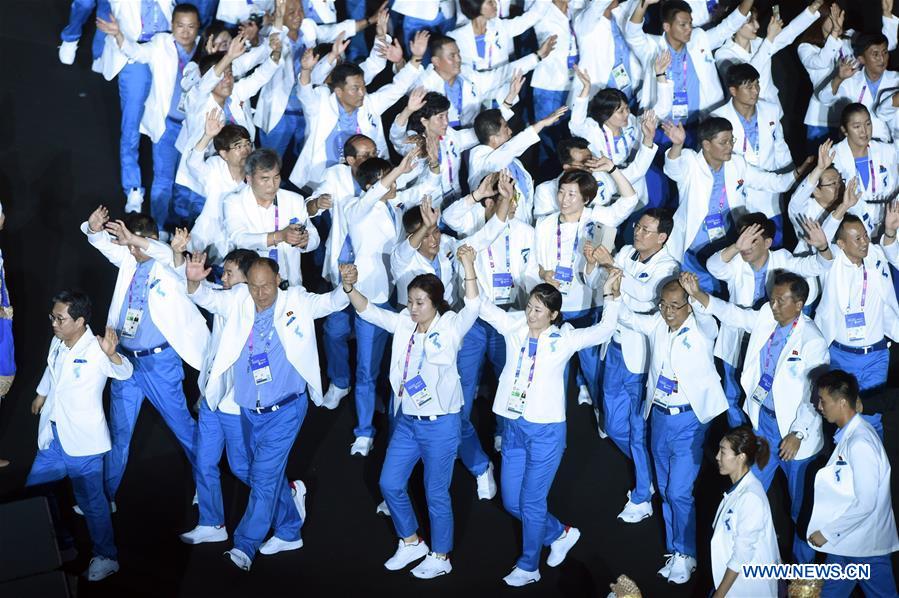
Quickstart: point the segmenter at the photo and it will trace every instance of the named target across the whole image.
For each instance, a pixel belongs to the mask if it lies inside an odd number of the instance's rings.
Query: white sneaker
[[[628,491],[628,500],[624,508],[618,516],[619,519],[627,523],[637,523],[653,515],[653,511],[651,501],[647,501],[642,503],[633,503],[630,499],[632,491]]]
[[[581,534],[576,527],[566,526],[565,530],[559,538],[551,543],[550,549],[550,553],[547,559],[547,565],[551,567],[555,567],[561,564],[565,559],[570,550],[579,539]]]
[[[588,389],[586,385],[580,385],[579,390],[578,397],[578,405],[592,405],[593,402]]]
[[[682,584],[688,582],[697,565],[696,558],[678,553],[674,555],[668,576],[669,583]]]
[[[198,525],[193,530],[179,535],[180,540],[187,544],[197,544],[226,541],[229,537],[225,526],[212,526]]]
[[[251,570],[252,560],[247,555],[240,550],[235,548],[233,548],[223,553],[223,554],[229,557],[231,561],[240,569],[247,572]]]
[[[295,480],[288,483],[291,489],[292,497],[302,522],[305,523],[306,517],[306,508],[305,504],[306,494],[306,488],[304,483],[300,480]]]
[[[401,537],[398,541],[398,547],[393,556],[384,563],[385,568],[392,571],[396,571],[402,569],[411,563],[427,555],[429,551],[427,544],[420,538],[416,544],[407,544]]]
[[[502,436],[500,435],[495,435],[494,438],[494,448],[495,452],[500,453],[501,453],[502,445]]]
[[[303,547],[303,540],[289,541],[283,540],[275,536],[273,536],[259,547],[259,551],[261,554],[270,555],[285,551],[296,550]]]
[[[75,59],[78,46],[78,40],[74,41],[62,41],[58,51],[59,61],[65,65],[72,65]]]
[[[338,407],[342,399],[348,395],[350,388],[340,388],[333,384],[330,384],[323,398],[321,406],[332,410]]]
[[[83,512],[79,505],[75,504],[72,508],[75,513],[80,516],[84,516]],[[115,513],[117,509],[115,501],[110,501],[110,513]]]
[[[139,188],[131,188],[127,195],[125,210],[126,213],[139,213],[141,212],[144,195],[143,189]]]
[[[494,498],[497,492],[497,488],[493,473],[494,467],[492,463],[489,463],[485,472],[477,477],[477,492],[479,500],[490,500]]]
[[[659,576],[667,579],[669,575],[676,555],[674,554],[665,554],[666,561],[664,566],[657,572]]]
[[[96,556],[91,559],[87,575],[88,581],[99,581],[115,573],[119,570],[119,565],[117,561],[106,557]]]
[[[380,502],[376,509],[376,514],[385,516],[390,518],[391,514],[389,508],[385,500]]]
[[[448,557],[442,558],[438,558],[433,552],[429,552],[425,559],[411,571],[412,575],[420,579],[430,579],[450,573],[452,569],[451,563]]]
[[[373,445],[373,438],[369,437],[357,437],[351,447],[350,455],[359,455],[364,457],[368,455]]]
[[[519,587],[538,582],[541,578],[539,571],[529,572],[522,570],[516,566],[511,573],[504,577],[503,580],[507,585],[514,587]]]
[[[604,430],[601,423],[601,416],[600,412],[598,408],[594,408],[594,416],[596,420],[597,431],[600,438],[603,439],[609,438],[607,434]]]

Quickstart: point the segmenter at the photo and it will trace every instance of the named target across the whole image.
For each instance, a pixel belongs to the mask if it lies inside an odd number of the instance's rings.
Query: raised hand
[[[463,265],[468,264],[473,264],[476,256],[476,250],[471,246],[466,244],[459,247],[457,251],[457,258]]]
[[[666,49],[658,54],[657,55],[655,61],[655,73],[657,74],[666,73],[671,63],[672,57],[670,51]]]
[[[538,126],[541,129],[556,124],[568,111],[568,106],[562,106],[544,118],[535,123],[535,130]]]
[[[312,48],[307,48],[304,52],[301,58],[301,71],[311,72],[319,61],[321,57],[314,55]]]
[[[430,198],[426,197],[421,200],[420,208],[423,224],[429,230],[437,227],[440,215],[440,210],[432,208],[432,204]]]
[[[386,39],[387,31],[389,20],[389,12],[386,7],[387,3],[386,1],[379,9],[376,14],[377,16],[375,24],[376,26],[376,37],[382,40]],[[403,51],[400,49],[401,55]],[[398,43],[396,47],[399,47]]]
[[[345,32],[340,32],[337,37],[333,42],[331,50],[329,54],[330,58],[330,62],[334,63],[338,61],[348,46],[351,40],[346,38]]]
[[[120,33],[120,28],[114,15],[110,13],[108,21],[103,19],[98,16],[96,19],[96,27],[104,33],[113,37],[117,37]]]
[[[679,281],[681,285],[690,297],[695,299],[702,292],[699,283],[698,277],[694,273],[685,271],[679,275]]]
[[[391,44],[379,43],[378,46],[378,54],[393,64],[401,63],[404,59],[404,56],[402,48],[398,40],[394,39]]]
[[[94,233],[102,231],[109,218],[107,207],[100,205],[92,212],[88,219],[89,230]]]
[[[808,243],[819,251],[826,251],[829,245],[827,237],[818,221],[810,218],[804,215],[799,215],[799,221],[800,225],[804,232]]]
[[[761,239],[762,237],[763,228],[757,224],[752,224],[744,229],[738,238],[735,244],[737,249],[742,252],[751,249],[754,242]]]
[[[242,33],[240,33],[232,39],[226,53],[226,58],[232,61],[245,53],[246,49],[245,43],[248,38]]]
[[[187,228],[175,227],[175,233],[172,238],[170,245],[173,251],[173,252],[181,254],[185,251],[190,240],[190,235]]]
[[[822,172],[828,168],[833,164],[835,153],[832,149],[833,141],[828,139],[819,146],[817,156],[817,168]]]
[[[766,37],[769,41],[773,41],[782,30],[783,30],[784,24],[779,15],[774,14],[771,18],[769,22],[767,30]]]
[[[672,142],[673,145],[681,146],[685,143],[686,135],[683,125],[679,123],[663,122],[661,125],[662,129]]]
[[[603,285],[603,295],[611,294],[617,299],[620,295],[620,287],[622,276],[622,270],[615,268],[608,268],[609,275]]]
[[[899,229],[899,204],[896,200],[891,202],[886,205],[885,224],[885,230],[887,235],[894,237],[896,236],[897,229]]]
[[[605,268],[610,268],[614,266],[614,261],[610,252],[606,247],[600,244],[595,247],[593,254],[593,258],[597,264]]]
[[[861,191],[859,177],[857,175],[848,182],[845,188],[843,196],[842,203],[847,210],[857,204],[861,195]]]
[[[524,76],[520,71],[516,70],[513,75],[509,85],[509,90],[504,100],[505,104],[512,105],[522,89],[524,82]]]
[[[580,97],[584,98],[589,96],[591,85],[591,79],[588,73],[584,70],[579,67],[579,63],[573,66],[573,69],[578,79],[582,85],[582,89],[580,93]]]
[[[102,350],[107,356],[112,357],[116,352],[116,348],[118,344],[118,338],[114,329],[108,325],[105,329],[105,333],[103,336],[97,335],[96,337]]]
[[[605,156],[597,157],[592,165],[594,171],[603,172],[609,173],[615,165],[613,161],[609,158]]]
[[[116,238],[112,242],[121,246],[133,245],[136,236],[130,231],[122,220],[117,220],[115,221],[106,222],[105,228],[107,232]]]
[[[414,58],[421,60],[427,51],[430,34],[427,30],[422,30],[417,32],[410,44],[410,52]]]
[[[416,112],[426,105],[425,98],[427,91],[424,87],[417,87],[409,93],[406,109],[410,114]]]
[[[644,141],[649,141],[650,148],[658,126],[658,119],[654,111],[651,109],[644,112],[640,119],[641,129]]]
[[[217,108],[214,108],[207,113],[204,126],[204,131],[206,136],[213,138],[224,128],[225,123],[222,117],[223,111]]]
[[[486,198],[495,195],[497,191],[497,185],[499,177],[499,172],[493,172],[482,178],[476,190],[472,195],[476,201],[481,201]]]
[[[545,59],[555,48],[557,43],[557,35],[554,34],[547,37],[545,41],[541,44],[537,51],[537,53],[541,59]]]
[[[504,170],[498,173],[497,182],[497,187],[500,197],[504,199],[511,199],[515,197],[515,180],[507,170]]]
[[[191,282],[199,283],[205,280],[211,272],[211,268],[206,267],[206,262],[207,256],[205,252],[193,252],[190,256],[185,265],[185,275],[187,280]]]
[[[837,75],[839,79],[844,80],[852,77],[858,68],[858,63],[855,59],[846,57],[840,60],[839,63]]]
[[[358,272],[357,267],[353,264],[340,264],[338,265],[341,280],[345,287],[347,285],[352,286],[356,284],[358,280]]]

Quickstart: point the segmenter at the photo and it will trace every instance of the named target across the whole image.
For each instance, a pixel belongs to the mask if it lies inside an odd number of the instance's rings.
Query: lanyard
[[[577,43],[577,36],[571,18],[570,12],[569,10],[568,21],[570,34],[569,41],[569,47],[568,56],[575,56],[578,54]]]
[[[557,222],[557,232],[556,236],[557,242],[557,265],[561,263],[562,254],[561,251],[561,214],[559,214]],[[576,231],[572,252],[571,267],[573,269],[576,259],[579,242],[579,220],[578,223],[578,227]]]
[[[254,355],[253,351],[254,345],[254,336],[256,331],[255,322],[251,328],[248,340],[248,357],[252,357]],[[272,322],[263,350],[263,354],[267,354],[270,348],[271,341],[273,337],[274,333],[274,322]]]
[[[525,337],[525,342],[520,351],[519,358],[513,382],[513,388],[517,388],[525,353],[529,345],[529,337]],[[522,389],[522,395],[525,395],[531,384],[534,376],[537,355],[536,349],[530,366],[527,383],[524,389]],[[539,339],[537,339],[538,345],[539,348]]]
[[[278,201],[276,196],[273,202],[274,210],[274,224],[275,232],[279,231],[279,210]]]
[[[869,154],[868,164],[869,163],[870,182],[871,186],[871,191],[872,195],[876,195],[876,180],[873,162],[873,160]]]
[[[440,138],[441,145],[438,145],[438,163],[442,161],[444,154],[446,158],[449,182],[451,187],[454,187],[453,182],[453,165],[452,156],[454,152],[454,144],[452,140],[448,140],[444,137]],[[445,139],[448,145],[446,153],[442,152],[442,143]],[[459,111],[461,115],[461,110],[459,110]]]
[[[415,339],[415,332],[414,330],[409,340],[406,353],[403,373],[399,391],[398,397],[402,398],[407,378],[412,349]],[[422,368],[425,355],[424,347],[423,346],[416,375],[420,374]]]
[[[677,376],[673,369],[671,362],[671,355],[673,351],[673,347],[675,340],[690,329],[686,327],[682,327],[676,334],[672,334],[669,328],[669,336],[668,341],[669,349],[666,357],[663,361],[661,372],[663,375],[666,371],[670,371],[672,381],[677,382]],[[667,361],[667,369],[665,366]]]
[[[135,283],[138,274],[136,270],[129,287],[128,296],[128,308],[130,309],[133,304],[133,298]],[[137,296],[140,301],[139,305],[139,309],[143,309],[143,306],[146,300],[146,295],[143,291]],[[149,281],[149,271],[148,271],[146,280],[144,286],[144,288]]]
[[[718,214],[722,214],[724,211],[724,207],[726,202],[727,196],[726,177],[723,182],[722,187],[721,194],[718,201]],[[722,171],[722,177],[724,178],[724,174]]]
[[[511,273],[511,263],[510,240],[509,227],[507,223],[505,233],[505,255],[506,271]],[[495,264],[492,251],[491,246],[488,246],[488,259],[492,273],[496,271]]]
[[[614,145],[614,149],[617,150],[618,138],[613,133],[612,144],[610,144],[609,138],[604,125],[603,125],[602,130],[607,150],[608,158],[615,162],[615,157],[613,153],[613,143]],[[626,137],[622,128],[620,138],[624,142],[625,154],[625,159],[630,153],[630,149],[628,145]]]
[[[863,270],[863,285],[861,299],[860,308],[863,312],[866,302],[866,299],[868,282],[868,278],[867,271],[863,262],[862,266]],[[847,314],[851,308],[851,299],[850,297],[847,307]]]
[[[771,359],[771,350],[773,343],[773,341],[777,328],[771,334],[767,342],[765,364],[764,363],[763,373],[768,371]],[[797,318],[793,323],[784,341],[784,348],[796,327],[797,327],[799,318]]]
[[[756,117],[755,127],[758,144],[753,144],[753,150],[757,156],[759,152],[760,136],[758,122],[758,118]],[[749,140],[749,132],[744,124],[743,154],[745,155],[747,151],[747,144]]]
[[[683,52],[682,67],[682,92],[686,94],[688,90],[687,78],[688,70],[687,62],[688,58],[686,47],[680,52]],[[676,52],[672,51],[672,55],[678,54]],[[673,60],[671,65],[673,68]],[[674,79],[673,75],[671,78]]]

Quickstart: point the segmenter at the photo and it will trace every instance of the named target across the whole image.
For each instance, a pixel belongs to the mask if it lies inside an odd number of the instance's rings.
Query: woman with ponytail
[[[770,448],[766,440],[755,435],[750,426],[741,426],[726,433],[720,442],[716,458],[720,474],[728,476],[733,484],[725,493],[715,516],[711,544],[712,575],[716,590],[712,598],[777,598],[777,579],[748,579],[743,572],[743,565],[779,563],[780,559],[769,503],[763,486],[750,470],[754,463],[763,468],[768,463]]]

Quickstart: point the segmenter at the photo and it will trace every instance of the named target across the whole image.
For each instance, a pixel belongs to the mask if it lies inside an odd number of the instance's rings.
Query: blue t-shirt
[[[126,349],[132,351],[144,350],[158,347],[167,341],[153,321],[148,305],[149,293],[157,289],[158,279],[151,281],[149,276],[155,261],[151,259],[137,264],[135,272],[123,301],[118,320],[117,328],[120,338],[120,345]],[[125,326],[125,317],[129,308],[141,310],[140,320],[133,338],[125,338],[121,332]]]
[[[712,170],[714,182],[709,198],[707,217],[720,215],[726,232],[730,227],[730,210],[727,198],[723,164],[717,171]],[[705,221],[699,230],[689,249],[695,252],[708,245],[711,241]]]
[[[688,115],[686,121],[691,121],[696,117],[700,108],[700,83],[686,45],[679,51],[674,51],[669,44],[669,50],[671,54],[671,63],[668,70],[668,77],[673,82],[674,94],[674,105],[686,104]]]
[[[767,374],[773,380],[778,361],[788,339],[794,323],[791,322],[783,326],[777,326],[770,343],[766,342],[761,346],[759,361],[760,367],[760,376]],[[774,411],[773,392],[773,386],[772,389],[767,395],[764,402],[764,406]]]
[[[630,83],[619,90],[623,92],[630,98],[633,94],[633,77],[630,70],[630,49],[616,21],[611,19],[611,28],[614,46],[614,59],[613,70],[610,74],[607,87],[619,89],[615,80],[614,71],[619,65],[623,66],[628,75]]]
[[[879,87],[882,81],[882,77],[876,81],[873,81],[867,77],[866,73],[865,78],[867,87],[871,95],[872,102],[876,100]]]
[[[477,53],[480,58],[484,58],[485,56],[486,50],[485,35],[476,35],[475,38],[476,49]]]
[[[865,156],[863,157],[858,157],[854,159],[857,172],[860,178],[863,188],[867,188],[870,180],[871,169],[869,161],[869,157]]]
[[[162,11],[157,0],[141,0],[141,32],[137,42],[145,42],[150,40],[156,33],[169,31],[171,24]]]
[[[463,103],[462,99],[463,93],[463,85],[461,77],[457,77],[452,85],[447,82],[444,82],[444,88],[445,94],[455,109],[459,119],[449,122],[450,126],[457,128],[460,127],[463,108]]]
[[[326,141],[326,168],[338,164],[343,156],[343,149],[346,142],[351,136],[360,132],[358,121],[358,109],[351,112],[346,112],[342,105],[338,101],[338,122]]]
[[[178,108],[182,94],[181,82],[184,68],[191,59],[196,49],[189,51],[185,50],[182,46],[173,40],[177,52],[178,62],[178,67],[176,72],[172,98],[167,116],[169,118],[179,122],[183,121],[185,117],[185,113]]]
[[[767,299],[767,289],[766,285],[768,273],[768,262],[766,262],[758,271],[754,272],[754,283],[753,304],[754,308],[758,303]]]
[[[757,156],[759,153],[759,138],[758,115],[756,111],[749,119],[745,119],[738,111],[737,114],[738,118],[743,128],[745,136],[742,151],[745,154],[751,147]]]

